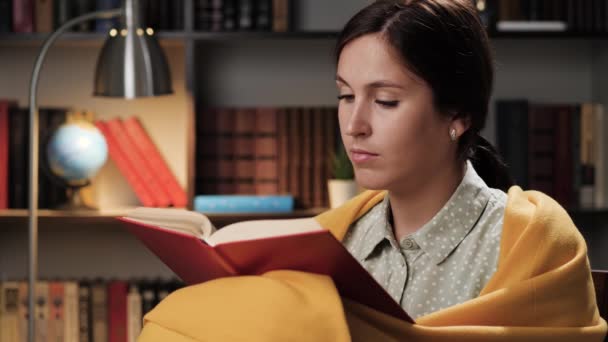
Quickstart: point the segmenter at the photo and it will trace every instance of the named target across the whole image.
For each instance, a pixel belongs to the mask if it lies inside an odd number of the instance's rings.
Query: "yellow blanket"
[[[182,289],[169,296],[144,318],[145,324],[139,341],[346,341],[350,340],[369,341],[391,340],[424,341],[602,341],[607,331],[606,323],[598,314],[585,243],[566,212],[554,201],[541,193],[513,187],[508,193],[498,270],[476,299],[419,318],[413,326],[356,303],[340,299],[331,280],[324,276],[292,271],[275,271],[259,276],[225,278]],[[381,200],[383,192],[367,191],[342,207],[325,213],[316,218],[321,225],[329,228],[338,239],[342,239],[350,224]]]

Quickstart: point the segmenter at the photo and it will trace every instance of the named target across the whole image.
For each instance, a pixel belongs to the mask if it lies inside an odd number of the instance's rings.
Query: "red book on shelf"
[[[13,32],[18,33],[34,33],[34,0],[13,0]]]
[[[108,284],[108,330],[109,334],[108,338],[108,342],[127,342],[127,302],[128,284],[124,281],[113,281]]]
[[[288,269],[331,276],[342,296],[403,320],[414,322],[400,306],[374,279],[336,238],[327,230],[321,228],[307,220],[271,220],[242,222],[226,226],[214,232],[213,226],[207,217],[199,213],[187,211],[176,212],[167,209],[149,208],[138,208],[125,217],[118,218],[129,232],[134,235],[155,254],[187,284],[195,284],[222,277],[241,275],[260,275],[273,270]]]
[[[155,173],[148,160],[149,156],[140,153],[135,144],[127,133],[126,129],[121,119],[117,118],[107,121],[107,127],[112,133],[118,145],[132,166],[135,173],[142,181],[146,186],[158,207],[165,207],[169,206],[171,202],[168,195],[161,186],[160,182]]]
[[[178,182],[165,160],[151,138],[145,130],[137,117],[130,117],[123,122],[126,131],[137,149],[148,163],[151,170],[155,170],[159,181],[163,189],[169,198],[172,204],[176,207],[186,207],[188,203],[187,195],[185,191]]]
[[[113,132],[110,131],[105,122],[101,121],[97,121],[95,124],[97,128],[101,131],[105,138],[108,145],[109,153],[111,158],[115,163],[133,190],[143,206],[155,206],[156,202],[143,182],[136,174],[130,162],[115,139]]]
[[[8,101],[0,100],[0,209],[8,209],[8,198],[9,192],[8,185],[9,157],[8,159],[9,151],[8,147],[9,145],[9,108],[10,106]]]

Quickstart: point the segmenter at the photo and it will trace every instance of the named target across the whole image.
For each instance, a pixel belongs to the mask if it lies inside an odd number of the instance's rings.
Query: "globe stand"
[[[86,204],[83,199],[80,190],[85,186],[91,184],[89,183],[83,186],[70,186],[66,189],[68,198],[66,203],[61,205],[56,209],[63,210],[71,210],[69,211],[77,210],[81,211],[82,210],[97,210],[97,208]]]

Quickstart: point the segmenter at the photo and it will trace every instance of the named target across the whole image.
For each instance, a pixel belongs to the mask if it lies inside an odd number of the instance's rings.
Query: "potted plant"
[[[332,174],[332,178],[328,180],[328,190],[330,206],[332,209],[340,206],[353,197],[356,196],[359,191],[358,187],[354,179],[354,172],[353,167],[342,144],[338,150],[338,151],[331,156]]]

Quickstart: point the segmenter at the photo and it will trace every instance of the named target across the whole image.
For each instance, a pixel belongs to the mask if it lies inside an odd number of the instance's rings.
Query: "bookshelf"
[[[104,35],[95,33],[67,33],[50,54],[41,79],[40,104],[44,106],[66,106],[94,110],[103,118],[137,114],[157,143],[182,185],[186,187],[191,199],[194,194],[194,176],[196,172],[194,130],[197,113],[209,106],[335,106],[333,46],[339,28],[356,10],[366,4],[365,0],[328,2],[320,0],[301,1],[297,9],[297,31],[284,33],[260,32],[197,32],[193,26],[192,0],[186,0],[185,29],[181,31],[161,31],[157,33],[169,61],[175,92],[171,97],[130,101],[96,99],[90,96],[95,59]],[[137,205],[136,198],[114,165],[108,162],[96,180],[98,202],[102,210],[96,214],[47,210],[40,211],[41,277],[66,276],[76,277],[146,275],[152,277],[170,275],[169,271],[118,226],[113,218],[125,212],[125,208]],[[491,33],[497,64],[494,98],[527,97],[534,101],[565,102],[595,101],[608,104],[608,97],[600,91],[606,88],[602,76],[608,68],[608,34],[525,32],[521,33]],[[18,98],[21,106],[26,105],[27,83],[35,55],[44,38],[42,34],[0,34],[0,76],[13,81],[0,83],[0,98]],[[26,212],[22,210],[0,211],[0,279],[25,276],[27,236],[25,228]],[[603,229],[608,227],[608,210],[586,210],[574,208],[570,211],[589,243],[592,263],[608,268],[608,256],[602,252]],[[314,216],[324,209],[295,211],[289,215],[220,215],[210,217],[219,227],[239,220]],[[493,105],[484,134],[492,142],[495,138]],[[122,264],[115,271],[107,263],[121,260]],[[88,255],[86,246],[94,246],[95,253]],[[117,257],[108,257],[108,251],[115,252]]]

